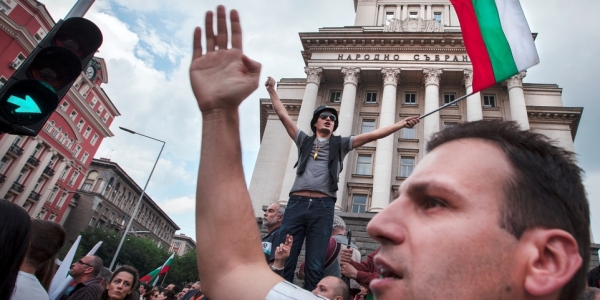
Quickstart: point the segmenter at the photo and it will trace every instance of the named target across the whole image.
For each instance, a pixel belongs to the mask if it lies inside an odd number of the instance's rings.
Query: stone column
[[[425,7],[422,3],[420,6],[420,13],[419,17],[423,19],[423,20],[427,19],[425,17]]]
[[[450,17],[451,19],[450,12],[450,5],[444,5],[444,26],[450,26]]]
[[[401,10],[402,6],[399,4],[397,5],[396,6],[396,10],[395,19],[397,20],[401,20],[401,15],[402,11]]]
[[[354,113],[356,100],[357,86],[360,79],[360,68],[349,68],[343,67],[341,70],[344,76],[344,86],[340,106],[338,126],[337,131],[337,135],[344,136],[349,136],[352,132],[352,126],[354,118]],[[347,164],[348,156],[346,156],[343,161],[343,169],[339,176],[337,196],[337,199],[343,199],[345,194],[346,180],[346,175],[349,168]],[[342,208],[340,204],[342,202],[336,202],[336,209],[341,210]]]
[[[467,103],[467,122],[475,121],[483,119],[482,115],[482,111],[481,96],[479,92],[471,96],[467,97],[466,101]],[[473,92],[472,82],[473,82],[473,70],[464,70],[463,83],[465,85],[466,93],[469,94]]]
[[[9,148],[12,144],[16,138],[18,136],[14,135],[4,134],[5,135],[1,138],[0,139],[0,158],[5,156]]]
[[[373,189],[371,205],[369,209],[370,212],[378,212],[384,209],[390,202],[392,164],[394,152],[394,134],[377,140],[375,156],[375,163],[373,175]],[[379,127],[395,124],[396,117],[396,100],[397,88],[399,79],[400,69],[394,68],[387,68],[382,69],[384,86],[379,123]]]
[[[6,172],[7,176],[4,184],[0,188],[0,199],[5,198],[8,191],[19,175],[20,171],[22,170],[28,159],[32,154],[38,144],[37,138],[29,139],[28,143],[23,149],[23,154],[18,158],[14,160],[16,160],[12,165],[12,166],[8,172]]]
[[[426,19],[429,20],[433,19],[432,18],[432,7],[431,5],[427,5]]]
[[[377,24],[378,26],[382,26],[385,25],[384,9],[384,5],[379,5],[378,19]]]
[[[509,97],[511,113],[512,120],[517,122],[520,126],[522,130],[530,130],[527,113],[525,100],[523,88],[522,83],[522,79],[526,76],[526,72],[521,72],[505,81],[507,86]]]
[[[403,9],[402,7],[402,20],[406,20],[404,19],[408,18],[408,5],[402,5]]]
[[[52,156],[51,151],[46,151],[41,157],[39,166],[31,172],[27,179],[24,183],[25,188],[23,192],[16,198],[14,202],[19,205],[22,206],[26,201],[36,184],[45,168],[49,162]],[[37,201],[43,203],[41,198]]]
[[[439,108],[439,87],[442,70],[440,69],[424,69],[425,100],[424,113],[427,113],[436,109]],[[425,142],[428,142],[433,134],[440,130],[439,121],[439,112],[437,112],[425,118],[424,119],[424,134]]]
[[[310,126],[310,122],[316,105],[317,96],[322,76],[323,69],[319,67],[305,67],[305,72],[307,75],[307,82],[296,126],[305,132],[309,135],[313,134]],[[279,203],[286,204],[289,198],[289,193],[293,185],[296,175],[296,169],[293,168],[298,158],[298,153],[296,145],[293,140],[291,141],[290,150],[284,178],[279,199]]]

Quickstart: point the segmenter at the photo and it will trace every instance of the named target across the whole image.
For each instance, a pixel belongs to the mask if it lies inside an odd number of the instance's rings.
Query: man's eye
[[[421,202],[421,206],[425,209],[430,209],[438,207],[444,207],[446,206],[444,202],[441,200],[437,198],[433,197],[427,197],[424,197]]]

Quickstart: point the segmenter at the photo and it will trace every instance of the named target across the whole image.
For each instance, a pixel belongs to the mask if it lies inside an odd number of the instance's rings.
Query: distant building
[[[184,234],[178,234],[173,237],[173,240],[169,252],[174,252],[179,256],[181,256],[185,254],[191,250],[196,248],[196,243],[191,237],[187,236]]]
[[[81,187],[77,192],[81,197],[72,203],[73,207],[64,224],[68,241],[74,241],[81,231],[89,227],[94,228],[107,228],[115,230],[123,234],[142,192],[141,188],[134,181],[118,164],[107,159],[93,159]],[[170,249],[174,233],[180,229],[177,225],[145,192],[143,199],[130,230],[132,234],[151,239],[161,248]]]
[[[63,223],[72,200],[77,197],[76,190],[80,185],[91,161],[104,138],[114,136],[109,127],[115,117],[121,115],[101,86],[108,81],[106,62],[101,58],[95,57],[64,98],[59,102],[59,106],[36,137],[0,134],[0,197],[21,205],[32,217]],[[0,0],[0,86],[2,86],[55,24],[44,5],[34,0],[24,0],[18,1]]]

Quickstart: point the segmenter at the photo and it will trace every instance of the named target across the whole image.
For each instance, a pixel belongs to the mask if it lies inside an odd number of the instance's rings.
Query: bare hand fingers
[[[201,38],[202,40],[201,29],[197,26],[194,31],[193,40],[193,51],[192,60],[202,57],[202,45]]]
[[[205,22],[205,31],[207,47],[207,52],[210,52],[215,51],[215,40],[213,28],[213,12],[209,11],[206,13]]]
[[[217,29],[216,44],[219,50],[223,50],[227,49],[228,37],[227,26],[226,15],[224,6],[220,5],[217,8]]]
[[[231,31],[232,36],[231,37],[232,48],[234,48],[242,50],[242,32],[241,28],[239,15],[237,11],[233,9],[230,13]]]

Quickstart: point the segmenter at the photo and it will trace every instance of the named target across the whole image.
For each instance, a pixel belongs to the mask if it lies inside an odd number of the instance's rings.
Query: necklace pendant
[[[318,152],[315,152],[313,156],[313,158],[315,161],[318,155]]]

